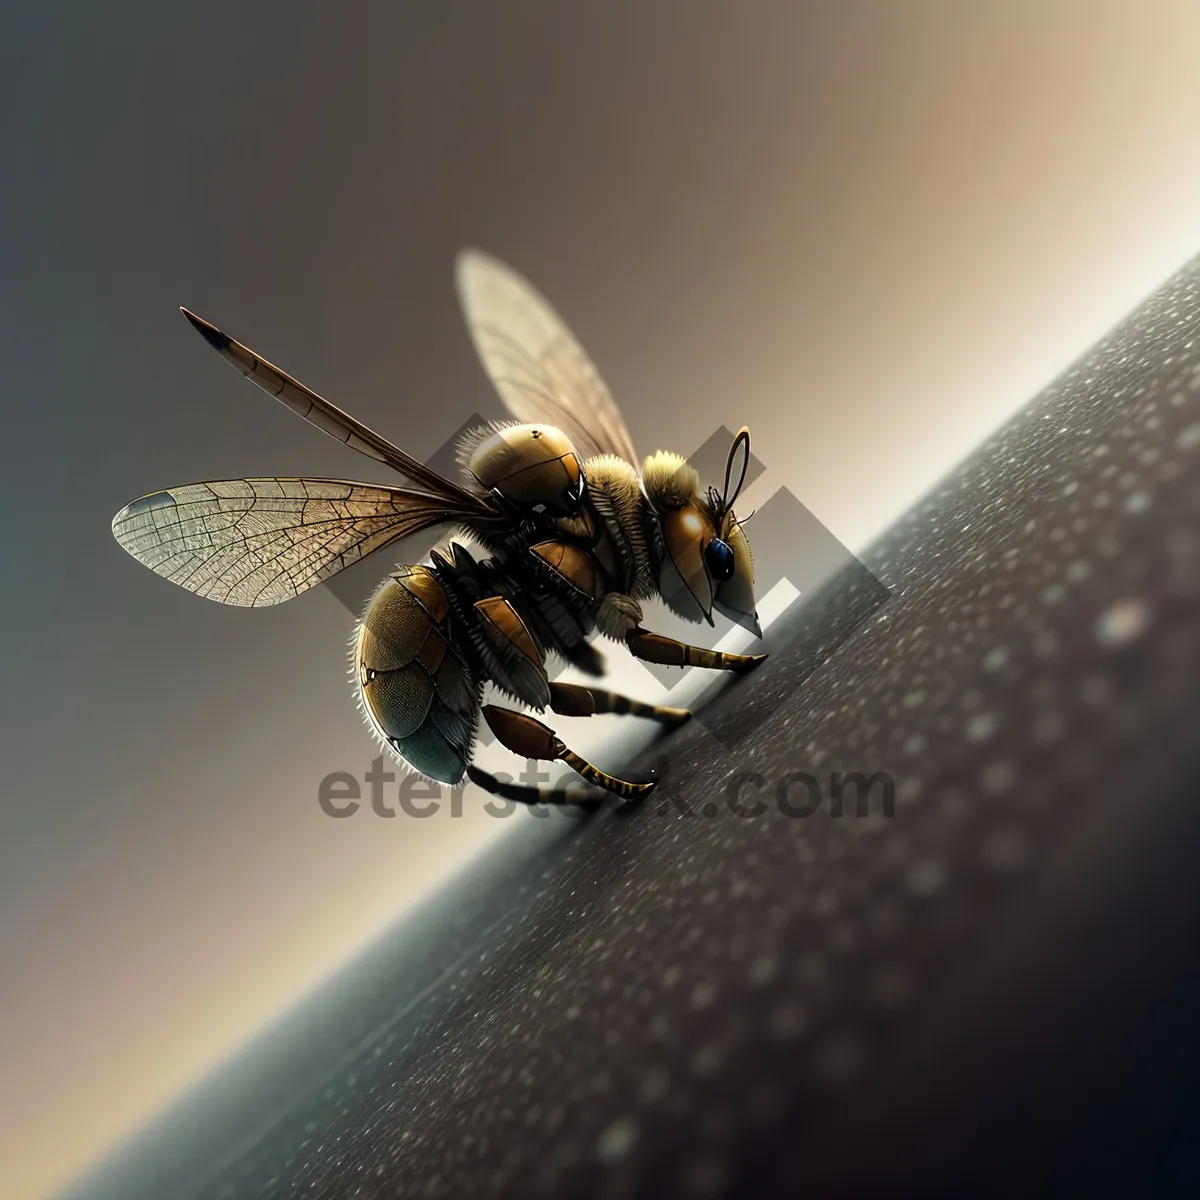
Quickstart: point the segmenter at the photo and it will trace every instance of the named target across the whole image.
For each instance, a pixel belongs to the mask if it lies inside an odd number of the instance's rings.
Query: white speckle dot
[[[1148,511],[1151,506],[1151,498],[1147,492],[1139,491],[1131,494],[1126,500],[1124,506],[1125,510],[1132,514],[1140,514]]]
[[[1069,581],[1073,583],[1082,583],[1092,576],[1093,570],[1090,563],[1084,560],[1073,560],[1067,567],[1065,573]]]
[[[778,960],[772,954],[763,954],[754,959],[749,968],[749,978],[751,983],[757,986],[762,986],[771,982],[776,976],[778,972]]]
[[[1009,661],[1009,650],[1003,646],[995,646],[985,656],[982,664],[985,670],[994,671],[1001,669]]]
[[[707,981],[702,981],[696,984],[691,993],[690,1002],[693,1008],[702,1009],[710,1007],[716,997],[717,991],[715,985]]]
[[[946,880],[946,868],[938,859],[927,858],[916,861],[907,871],[906,878],[909,889],[914,895],[925,897],[932,895],[941,889]]]
[[[1113,648],[1124,646],[1137,639],[1145,630],[1149,622],[1149,611],[1144,601],[1134,598],[1126,598],[1116,602],[1102,613],[1095,626],[1096,635],[1101,644]]]
[[[638,1139],[639,1133],[637,1124],[631,1117],[622,1116],[611,1123],[600,1136],[597,1145],[597,1155],[605,1163],[614,1164],[626,1158]]]
[[[1051,584],[1042,589],[1041,596],[1042,603],[1051,606],[1058,604],[1065,596],[1065,588],[1059,584]]]
[[[1200,422],[1196,422],[1189,425],[1180,431],[1175,440],[1175,447],[1182,450],[1189,450],[1200,447]]]
[[[924,702],[926,695],[924,691],[920,690],[915,690],[903,696],[901,703],[904,707],[910,709],[918,707]]]
[[[1069,496],[1075,493],[1078,489],[1079,485],[1077,481],[1072,480],[1065,484],[1062,490],[1062,496]]]
[[[987,740],[995,733],[997,726],[996,718],[990,713],[983,712],[973,715],[966,724],[965,731],[966,736],[969,741],[979,743]]]

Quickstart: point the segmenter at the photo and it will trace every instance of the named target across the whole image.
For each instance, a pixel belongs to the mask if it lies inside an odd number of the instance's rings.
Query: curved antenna
[[[742,426],[733,439],[727,458],[723,489],[718,501],[715,487],[709,489],[710,501],[718,513],[722,516],[731,509],[744,484],[750,461],[750,432],[748,426]],[[736,483],[731,492],[730,484],[733,474],[734,464],[739,448],[743,451],[741,470]]]

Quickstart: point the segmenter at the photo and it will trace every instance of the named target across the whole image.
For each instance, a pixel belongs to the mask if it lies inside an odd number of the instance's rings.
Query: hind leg
[[[625,799],[642,798],[654,788],[655,781],[636,783],[619,779],[600,770],[567,747],[550,728],[528,715],[494,705],[483,705],[482,712],[489,726],[503,745],[521,757],[547,761],[563,761],[590,783]]]
[[[606,689],[555,682],[550,683],[550,705],[553,711],[562,715],[577,716],[587,716],[603,713],[627,714],[649,718],[671,727],[682,724],[690,718],[691,714],[687,709],[646,703]]]
[[[606,793],[596,788],[590,788],[582,793],[561,788],[519,784],[501,780],[473,764],[469,764],[466,769],[467,777],[483,790],[502,798],[529,805],[549,804],[594,809],[603,803]]]

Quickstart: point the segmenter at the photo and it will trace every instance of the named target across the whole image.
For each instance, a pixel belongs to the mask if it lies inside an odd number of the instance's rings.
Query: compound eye
[[[723,582],[731,578],[735,571],[735,561],[733,552],[730,546],[719,538],[714,538],[705,546],[704,555],[706,566],[712,579],[718,582]]]

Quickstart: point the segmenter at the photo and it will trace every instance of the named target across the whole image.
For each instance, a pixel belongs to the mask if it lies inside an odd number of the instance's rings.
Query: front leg
[[[632,654],[641,660],[657,664],[677,666],[695,666],[713,669],[721,669],[744,673],[766,661],[767,654],[744,655],[717,651],[684,643],[671,638],[644,630],[639,627],[631,630],[626,634],[626,642]]]

